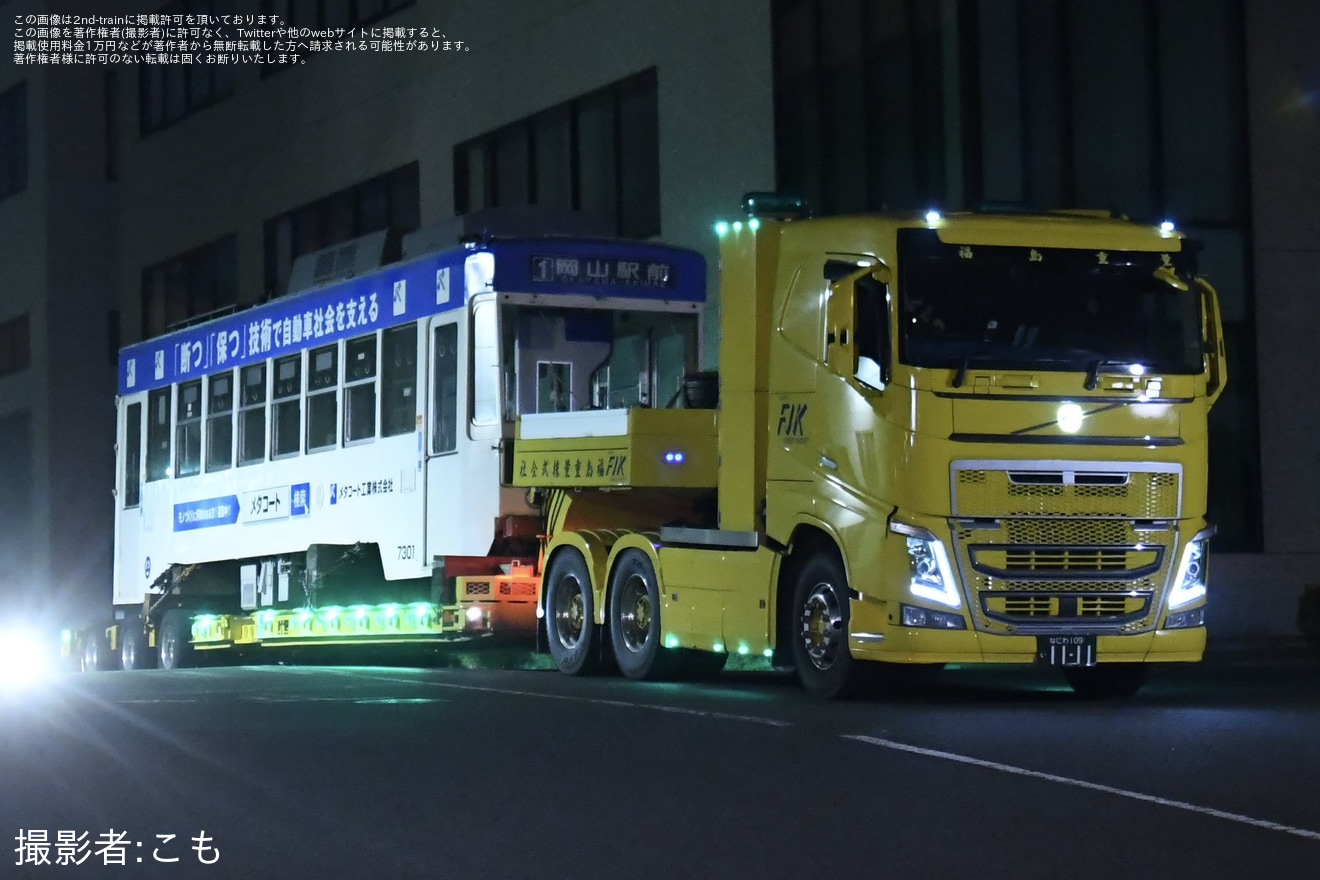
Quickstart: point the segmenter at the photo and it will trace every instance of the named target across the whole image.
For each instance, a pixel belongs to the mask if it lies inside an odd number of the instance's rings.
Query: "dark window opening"
[[[412,324],[385,331],[383,335],[382,365],[381,432],[384,438],[412,432],[416,424],[417,403],[416,398],[417,368],[417,325]]]
[[[345,394],[344,435],[345,443],[374,438],[376,434],[376,410],[377,336],[373,335],[350,340],[345,343]]]
[[[432,432],[432,454],[452,452],[457,449],[458,374],[457,324],[449,324],[434,329],[434,398]]]
[[[211,377],[207,381],[208,395],[206,439],[206,468],[207,472],[227,469],[233,465],[233,374],[231,370]]]
[[[293,355],[277,359],[274,363],[274,378],[271,459],[296,455],[300,449],[301,393],[301,355]]]
[[[142,403],[133,403],[126,408],[123,453],[124,508],[136,508],[140,503],[142,439]]]
[[[173,388],[167,387],[151,391],[148,396],[147,461],[146,481],[150,482],[170,477],[171,451],[171,416]]]
[[[142,276],[142,330],[144,339],[161,335],[173,327],[194,318],[234,305],[237,301],[237,270],[236,237],[231,235],[144,269]]]
[[[309,355],[308,403],[307,428],[307,448],[309,452],[333,448],[337,443],[338,373],[338,345],[332,345],[312,350]]]
[[[286,294],[292,264],[297,257],[383,229],[391,229],[405,232],[417,229],[420,224],[419,165],[413,162],[267,220],[264,224],[265,276],[266,297],[276,297]]]
[[[202,405],[201,398],[201,379],[178,385],[178,423],[176,429],[176,450],[175,477],[185,477],[200,474],[201,462]]]
[[[594,216],[625,237],[646,238],[660,233],[658,88],[655,68],[651,69],[456,145],[453,154],[455,212],[461,214],[497,206],[536,204],[576,210]]]
[[[26,190],[28,179],[28,136],[26,83],[22,82],[0,94],[0,199]]]
[[[239,465],[245,465],[264,461],[266,453],[266,401],[267,397],[266,364],[260,363],[245,367],[240,371],[242,386],[239,417],[240,446],[239,451]]]

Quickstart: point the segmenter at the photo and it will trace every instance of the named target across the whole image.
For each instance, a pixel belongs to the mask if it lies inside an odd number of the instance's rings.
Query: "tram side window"
[[[226,469],[233,465],[233,375],[232,370],[207,378],[208,398],[206,433],[206,468],[208,472]]]
[[[123,460],[124,472],[124,508],[136,507],[140,504],[141,454],[142,433],[141,429],[142,403],[134,403],[127,407],[125,422],[124,456]]]
[[[202,426],[201,379],[182,384],[178,388],[178,423],[176,431],[176,454],[175,477],[186,477],[201,473],[201,432]]]
[[[301,388],[301,354],[284,357],[274,361],[273,416],[272,459],[298,454],[300,447]]]
[[[345,396],[344,433],[345,443],[370,439],[376,437],[376,409],[377,337],[374,334],[349,340],[345,344]]]
[[[405,326],[384,331],[382,343],[382,362],[381,435],[387,437],[409,433],[414,429],[416,414],[417,348],[417,324],[410,324]]]
[[[267,388],[266,381],[266,363],[261,363],[242,368],[241,375],[242,386],[239,417],[240,444],[239,449],[239,464],[244,465],[262,462],[265,457],[266,407]]]
[[[150,392],[148,400],[149,419],[148,431],[147,468],[146,481],[162,480],[170,475],[170,445],[172,388],[168,387]]]
[[[309,364],[307,432],[307,450],[311,452],[335,447],[337,440],[338,365],[338,346],[336,344],[311,350]]]
[[[457,443],[458,381],[457,324],[449,324],[437,328],[434,332],[434,403],[432,411],[432,453],[437,454],[455,451]]]

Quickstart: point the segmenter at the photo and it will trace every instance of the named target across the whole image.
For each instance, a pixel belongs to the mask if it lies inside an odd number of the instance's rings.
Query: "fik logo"
[[[807,404],[793,404],[785,403],[781,407],[777,430],[777,435],[784,437],[804,438],[805,434],[803,421],[807,410]]]

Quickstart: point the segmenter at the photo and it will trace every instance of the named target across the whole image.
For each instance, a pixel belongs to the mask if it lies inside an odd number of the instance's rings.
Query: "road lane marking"
[[[639,709],[645,709],[674,714],[759,724],[777,727],[792,727],[792,722],[756,716],[656,704],[630,702],[630,701],[533,692],[484,686],[370,675],[354,675],[358,677],[384,681],[397,682],[475,692],[480,692],[514,696],[520,696]]]
[[[840,737],[889,749],[993,770],[1119,796],[1135,800],[1178,809],[1305,838],[1320,841],[1320,832],[1225,811],[1106,785],[1043,772],[945,751],[937,750],[864,735],[842,735]]]
[[[199,701],[197,698],[142,698],[138,699],[127,699],[111,700],[107,702],[119,705],[156,704],[168,704],[195,703]]]
[[[246,702],[273,703],[347,703],[363,705],[387,705],[426,704],[448,702],[442,698],[390,698],[334,697],[312,696],[254,695],[256,696],[241,696],[237,699]]]

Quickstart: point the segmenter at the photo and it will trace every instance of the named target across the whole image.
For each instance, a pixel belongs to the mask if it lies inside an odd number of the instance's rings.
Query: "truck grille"
[[[1157,463],[1051,462],[955,462],[951,472],[953,561],[969,593],[973,622],[979,631],[1006,634],[1082,628],[1096,632],[1129,633],[1148,631],[1156,625],[1160,602],[1156,599],[1168,580],[1177,540],[1176,520],[1180,512],[1181,471],[1178,465]]]
[[[1112,623],[1139,620],[1150,608],[1152,597],[1150,593],[1106,594],[1024,594],[994,593],[987,591],[981,593],[981,608],[987,618],[1010,623]]]
[[[1170,519],[1179,516],[1180,481],[1178,473],[1170,471],[1136,470],[1122,472],[1074,470],[998,470],[970,468],[954,471],[955,516],[1034,517],[1039,516],[1114,517],[1141,519]]]

